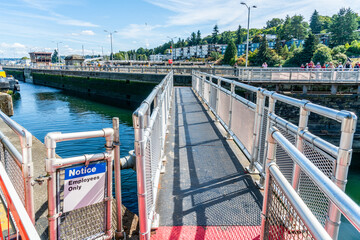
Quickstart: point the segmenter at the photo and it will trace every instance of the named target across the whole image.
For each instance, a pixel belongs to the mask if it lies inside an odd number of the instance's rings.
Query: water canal
[[[21,91],[19,99],[14,99],[14,115],[12,119],[19,123],[29,131],[37,138],[43,142],[47,133],[52,132],[61,132],[66,133],[73,132],[99,130],[103,128],[112,127],[112,117],[119,117],[120,121],[120,125],[121,157],[126,156],[130,150],[134,149],[134,138],[132,124],[132,111],[88,100],[67,94],[60,90],[33,84],[21,82]],[[57,143],[57,154],[62,157],[67,157],[81,155],[88,153],[99,153],[104,151],[105,140],[99,138],[97,139],[91,139]],[[122,170],[122,189],[123,203],[131,211],[137,213],[137,197],[136,172],[131,169]]]
[[[128,151],[133,149],[133,143],[134,139],[131,116],[132,111],[88,100],[74,96],[60,90],[52,88],[21,82],[21,90],[20,97],[14,100],[14,114],[13,119],[24,127],[36,137],[43,142],[45,136],[48,132],[59,131],[64,133],[71,132],[97,130],[112,126],[112,117],[119,117],[120,123],[121,156],[127,155]],[[67,157],[89,153],[95,153],[103,151],[103,143],[97,139],[85,140],[59,143],[57,149],[57,153],[62,157]],[[122,193],[124,205],[137,214],[136,173],[131,170],[122,170]],[[353,156],[352,164],[350,169],[346,191],[357,204],[360,204],[360,153]],[[340,233],[339,239],[359,239],[359,234],[344,218]]]

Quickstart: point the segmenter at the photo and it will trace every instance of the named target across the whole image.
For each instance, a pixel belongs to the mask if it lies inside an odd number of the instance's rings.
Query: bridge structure
[[[342,215],[347,218],[354,228],[360,231],[360,207],[344,193],[352,152],[352,145],[357,119],[355,113],[327,108],[304,100],[300,100],[220,76],[198,71],[192,71],[192,87],[174,87],[173,72],[168,73],[133,114],[139,214],[140,221],[139,232],[140,239],[337,239]],[[124,231],[122,227],[120,170],[126,163],[121,161],[117,119],[114,119],[112,127],[96,131],[76,133],[49,133],[45,139],[47,154],[44,165],[48,174],[36,179],[32,173],[31,143],[27,131],[1,113],[1,118],[17,133],[22,141],[20,154],[5,137],[1,138],[4,154],[0,155],[0,185],[3,197],[9,204],[9,210],[18,227],[17,233],[24,239],[40,239],[33,225],[36,220],[32,197],[32,187],[36,182],[47,181],[49,239],[97,239],[124,238]],[[97,200],[84,198],[87,205],[69,203],[67,188],[69,183],[68,174],[95,174],[94,166],[102,166],[97,184],[96,192],[92,192],[91,196],[98,196]],[[63,141],[71,141],[87,138],[105,138],[105,151],[63,159],[56,157],[56,145]],[[339,146],[328,142],[307,129],[310,113],[334,120],[341,125]],[[289,116],[276,113],[277,104],[287,104],[298,109],[298,121],[289,120]],[[94,175],[84,176],[95,181]],[[114,193],[111,184],[116,184]],[[116,181],[111,181],[113,173]],[[79,184],[88,180],[81,179]]]
[[[338,93],[340,87],[351,87],[351,93],[360,94],[360,72],[355,69],[315,69],[293,68],[260,68],[256,67],[252,68],[200,65],[174,66],[145,66],[147,65],[131,66],[126,65],[114,66],[107,65],[101,66],[51,66],[41,65],[33,67],[20,66],[4,66],[4,69],[26,71],[27,74],[34,72],[53,74],[83,76],[91,76],[107,78],[127,78],[129,74],[148,75],[165,75],[171,71],[173,72],[175,77],[188,77],[190,82],[192,71],[199,71],[210,74],[224,77],[241,82],[256,85],[261,85],[266,86],[275,84],[277,92],[282,85],[289,86],[295,85],[302,87],[302,93],[306,94],[315,87],[320,86],[330,86],[329,92],[334,95]]]

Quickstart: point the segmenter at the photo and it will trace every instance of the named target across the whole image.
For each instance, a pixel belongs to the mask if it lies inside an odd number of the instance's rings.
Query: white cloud
[[[10,48],[21,49],[25,49],[26,47],[25,45],[18,43],[12,43],[8,44],[10,43],[4,43],[4,42],[0,44],[0,47],[5,48]]]
[[[87,35],[92,36],[96,34],[92,31],[90,30],[89,30],[83,30],[81,33],[81,35]]]
[[[166,21],[165,26],[185,26],[207,24],[217,24],[224,27],[234,27],[240,24],[246,27],[247,19],[247,11],[246,7],[241,5],[239,0],[199,0],[195,1],[191,0],[147,0],[149,3],[168,10],[172,12]],[[354,4],[353,0],[319,0],[315,1],[311,0],[292,1],[284,0],[247,0],[248,5],[257,5],[258,8],[251,10],[251,25],[255,27],[263,27],[267,21],[274,17],[279,17],[283,18],[287,15],[302,14],[308,21],[315,8],[323,15],[333,15],[342,7],[351,7],[355,12],[360,12],[360,5]]]

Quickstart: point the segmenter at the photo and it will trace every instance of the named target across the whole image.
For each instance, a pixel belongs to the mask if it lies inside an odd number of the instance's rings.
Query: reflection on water
[[[99,130],[103,128],[112,127],[112,117],[119,117],[120,121],[121,156],[127,155],[128,151],[132,150],[134,140],[131,116],[132,111],[95,102],[73,96],[66,94],[59,90],[51,88],[21,82],[21,95],[18,99],[14,99],[14,115],[12,119],[19,123],[29,131],[37,138],[43,142],[47,133],[52,132],[61,132],[66,133],[73,132]],[[81,155],[88,153],[98,153],[104,151],[105,139],[91,139],[57,143],[57,154],[62,157],[67,157]],[[137,212],[136,175],[133,170],[122,170],[122,177],[123,203],[132,211]]]

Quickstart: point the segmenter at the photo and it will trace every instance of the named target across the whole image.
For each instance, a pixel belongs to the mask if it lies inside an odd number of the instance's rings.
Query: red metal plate
[[[217,239],[236,240],[260,240],[260,232],[261,226],[204,226],[178,226],[168,227],[164,227],[160,227],[152,234],[151,239],[154,240],[213,240]]]

